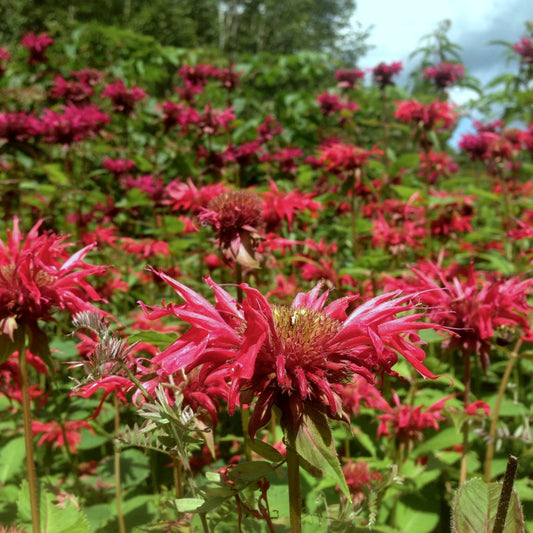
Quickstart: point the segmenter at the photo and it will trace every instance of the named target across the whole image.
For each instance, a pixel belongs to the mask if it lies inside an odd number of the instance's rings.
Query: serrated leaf
[[[454,533],[477,533],[485,531],[489,532],[493,530],[502,485],[498,483],[486,483],[480,479],[473,479],[462,484],[457,491],[454,500],[452,515],[452,525]],[[524,522],[518,496],[515,490],[513,490],[503,533],[525,533]]]
[[[39,502],[40,524],[42,533],[89,533],[89,527],[88,521],[73,501],[67,499],[63,500],[60,508],[55,502],[55,495],[46,491],[41,487],[39,498]],[[31,510],[29,494],[29,485],[26,480],[22,483],[17,504],[18,508],[18,516],[20,521],[25,524],[31,524]]]
[[[341,468],[330,426],[325,415],[319,411],[307,409],[304,413],[294,441],[296,450],[299,456],[305,460],[310,465],[333,478],[338,484],[345,497],[350,498],[349,490]]]

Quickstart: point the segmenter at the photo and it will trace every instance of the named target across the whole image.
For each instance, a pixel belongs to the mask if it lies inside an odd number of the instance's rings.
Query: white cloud
[[[421,43],[420,38],[433,32],[442,20],[449,19],[452,23],[448,36],[451,41],[463,47],[463,55],[467,68],[469,55],[475,60],[479,55],[483,55],[482,47],[487,47],[488,41],[497,39],[517,41],[523,33],[525,20],[533,19],[533,2],[529,0],[444,0],[438,3],[425,0],[358,0],[354,20],[362,24],[364,28],[373,26],[368,43],[376,46],[361,61],[359,67],[370,68],[381,62],[402,61],[407,69],[414,65],[408,62],[408,57]],[[493,50],[487,56],[499,55],[500,51]],[[476,50],[466,49],[475,45]],[[487,60],[487,68],[491,67]]]

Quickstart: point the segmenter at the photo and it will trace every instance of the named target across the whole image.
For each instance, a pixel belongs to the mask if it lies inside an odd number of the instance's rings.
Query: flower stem
[[[299,469],[299,458],[292,441],[290,441],[287,446],[286,458],[287,458],[288,477],[289,493],[290,519],[291,533],[301,533],[301,516],[302,512],[301,493]]]
[[[511,455],[508,460],[507,468],[505,474],[502,486],[492,533],[504,533],[505,524],[511,497],[518,464],[518,458]]]
[[[117,442],[114,443],[114,466],[115,488],[116,503],[119,531],[121,533],[126,533],[126,529],[124,517],[122,512],[121,497],[120,466],[120,448]],[[119,407],[119,402],[117,394],[114,392],[113,399],[115,412],[114,419],[114,430],[115,440],[119,436],[120,430]]]
[[[243,444],[246,461],[252,461],[252,455],[251,440],[249,434],[249,429],[248,431],[250,416],[249,409],[241,406],[241,420],[243,435],[243,440],[244,440]]]
[[[357,221],[357,208],[358,210],[357,201],[355,187],[355,177],[354,180],[354,186],[352,190],[351,207],[351,223],[352,239],[353,255],[356,260],[359,254],[358,244]]]
[[[495,446],[495,438],[501,405],[507,384],[517,358],[517,355],[523,342],[521,338],[519,338],[511,354],[503,376],[501,380],[495,405],[492,415],[492,419],[489,434],[489,439],[486,453],[484,477],[485,482],[490,482],[491,476],[491,469]]]
[[[462,429],[463,436],[461,461],[460,472],[460,483],[462,484],[466,481],[468,460],[469,444],[469,433],[470,425],[468,420],[464,422]],[[464,367],[464,412],[470,403],[470,383],[471,379],[470,366],[470,353],[463,353]]]
[[[383,135],[383,144],[384,158],[385,166],[388,171],[389,165],[388,149],[389,141],[388,143],[389,136],[389,132],[387,116],[387,103],[386,86],[381,87],[382,99],[382,113]]]
[[[177,456],[173,455],[172,457],[173,463],[173,473],[174,481],[175,495],[178,499],[183,497],[183,488],[182,473],[182,469],[181,464]]]
[[[23,413],[24,435],[29,493],[32,521],[33,533],[40,533],[40,522],[38,500],[37,482],[33,449],[31,408],[29,388],[28,364],[25,343],[25,333],[22,332],[18,350],[20,373],[22,403]]]

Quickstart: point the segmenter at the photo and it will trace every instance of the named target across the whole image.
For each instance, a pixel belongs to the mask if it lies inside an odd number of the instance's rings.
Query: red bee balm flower
[[[224,253],[229,255],[239,263],[254,268],[258,266],[258,258],[256,251],[259,241],[258,227],[262,224],[261,214],[262,208],[258,197],[251,193],[243,191],[228,191],[220,194],[212,199],[209,203],[207,209],[202,209],[199,215],[199,219],[202,224],[211,225],[217,233],[220,248]]]
[[[12,231],[7,230],[7,242],[0,241],[0,333],[11,335],[16,326],[15,322],[28,324],[34,334],[37,327],[37,320],[50,320],[53,309],[69,310],[73,314],[83,310],[99,312],[88,300],[102,300],[94,288],[84,279],[91,274],[103,274],[107,267],[90,265],[84,262],[83,258],[94,245],[86,246],[70,257],[66,249],[70,245],[64,242],[66,238],[51,233],[39,235],[38,231],[42,221],[38,222],[24,238],[20,231],[17,217],[15,218]]]
[[[32,32],[22,36],[21,45],[29,51],[28,63],[32,65],[45,62],[49,59],[45,58],[45,53],[48,47],[54,43],[54,40],[46,33],[42,33],[38,35]]]
[[[322,283],[309,292],[298,294],[290,306],[270,304],[260,292],[246,284],[239,285],[244,294],[242,305],[208,277],[207,282],[215,292],[215,306],[184,285],[159,271],[158,276],[172,287],[185,301],[181,304],[170,303],[161,308],[150,308],[140,303],[150,319],[173,315],[189,323],[191,327],[177,340],[151,361],[160,368],[157,374],[170,375],[182,370],[188,375],[199,368],[198,381],[215,373],[223,375],[230,386],[227,399],[229,412],[233,414],[238,404],[250,404],[256,400],[248,431],[252,436],[270,420],[272,407],[276,406],[282,411],[281,425],[286,430],[298,430],[305,414],[313,412],[339,419],[346,419],[338,385],[349,382],[357,373],[372,383],[374,371],[397,375],[392,369],[400,354],[425,377],[436,378],[422,363],[425,356],[417,330],[436,327],[434,324],[419,322],[424,313],[405,314],[416,307],[417,296],[401,296],[399,291],[382,295],[368,301],[349,314],[345,311],[355,297],[340,298],[325,306],[329,291],[322,292]]]

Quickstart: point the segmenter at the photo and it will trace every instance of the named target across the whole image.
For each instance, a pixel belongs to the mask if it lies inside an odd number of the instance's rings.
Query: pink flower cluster
[[[443,89],[452,85],[457,82],[458,78],[462,78],[465,76],[464,69],[464,65],[445,62],[442,62],[435,66],[424,68],[424,72],[423,77],[427,79],[433,80],[438,89]]]

